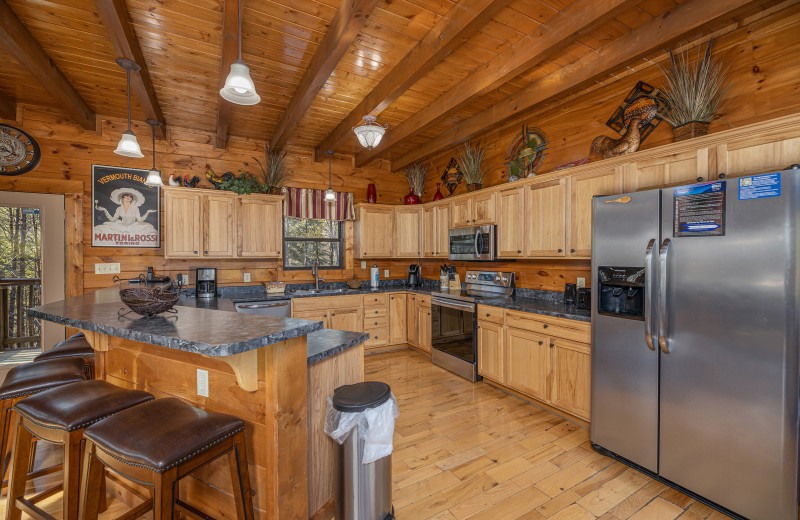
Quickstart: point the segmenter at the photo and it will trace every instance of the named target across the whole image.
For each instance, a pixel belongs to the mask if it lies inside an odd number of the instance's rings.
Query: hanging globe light
[[[353,129],[361,145],[367,149],[371,149],[378,146],[389,125],[382,126],[376,122],[376,117],[370,114],[363,116],[363,123]]]

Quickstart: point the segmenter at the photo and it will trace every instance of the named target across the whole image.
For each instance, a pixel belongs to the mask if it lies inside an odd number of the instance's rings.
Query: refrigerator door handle
[[[651,314],[653,302],[653,277],[652,275],[653,253],[656,243],[656,239],[654,238],[649,241],[646,251],[644,263],[645,267],[645,294],[644,311],[645,337],[648,348],[652,351],[656,350],[653,337],[652,324],[652,318]]]
[[[658,341],[660,349],[665,354],[669,354],[671,349],[667,336],[668,326],[667,278],[668,262],[668,258],[671,242],[670,238],[666,238],[662,243],[659,255],[660,270],[659,277],[660,278],[658,316]]]

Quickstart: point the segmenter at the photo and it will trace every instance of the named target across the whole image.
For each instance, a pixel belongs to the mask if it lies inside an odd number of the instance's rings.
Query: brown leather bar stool
[[[42,392],[16,404],[13,409],[18,413],[15,421],[9,481],[6,520],[20,520],[22,511],[35,518],[50,520],[52,517],[39,508],[35,504],[63,489],[63,519],[78,519],[82,439],[85,428],[118,412],[152,400],[154,396],[144,391],[124,389],[101,380],[92,380],[73,383]],[[28,469],[30,462],[31,443],[34,436],[43,441],[64,446],[63,459],[64,477],[62,483],[29,499],[24,498]]]
[[[69,338],[58,343],[51,349],[35,357],[33,362],[55,359],[74,357],[78,357],[83,359],[85,365],[86,379],[94,379],[94,362],[95,356],[94,351],[85,336],[83,332],[78,332]]]
[[[126,478],[153,488],[153,498],[141,504],[123,516],[127,519],[135,518],[153,509],[153,520],[172,520],[177,507],[198,518],[212,518],[178,498],[178,481],[199,467],[223,455],[228,455],[233,486],[237,519],[252,520],[254,516],[244,437],[245,422],[238,417],[198,409],[176,398],[165,398],[156,400],[121,412],[87,429],[83,434],[86,442],[81,493],[81,520],[96,520],[98,516],[100,486],[105,467]]]
[[[6,455],[10,439],[12,408],[16,403],[29,396],[46,390],[85,379],[84,362],[78,358],[65,358],[44,361],[37,363],[29,363],[12,368],[8,373],[0,389],[0,464],[2,468],[1,478],[5,479],[8,462]],[[42,476],[59,469],[55,467],[32,473],[31,478]]]

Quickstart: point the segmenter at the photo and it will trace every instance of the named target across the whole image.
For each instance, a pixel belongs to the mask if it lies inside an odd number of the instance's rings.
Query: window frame
[[[339,262],[338,266],[320,266],[320,268],[327,270],[343,270],[345,263],[344,255],[345,253],[345,236],[344,221],[337,221],[339,228],[339,239],[311,238],[300,238],[288,237],[288,241],[293,242],[316,242],[338,244],[339,250]],[[304,219],[296,217],[291,217],[283,215],[281,224],[282,232],[282,243],[284,254],[281,268],[285,271],[293,271],[312,270],[313,266],[293,267],[287,266],[288,251],[285,220],[288,218],[297,218],[300,220],[326,220],[324,219]]]

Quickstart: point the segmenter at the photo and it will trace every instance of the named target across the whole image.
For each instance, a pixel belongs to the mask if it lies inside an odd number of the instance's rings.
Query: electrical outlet
[[[209,388],[208,371],[200,369],[197,369],[197,394],[204,397],[209,397]]]
[[[181,280],[180,280],[182,285],[187,285],[189,282],[189,276],[187,275],[179,275],[181,276]]]
[[[361,269],[366,269],[367,267],[367,262],[365,261],[361,261]]]
[[[116,274],[120,273],[120,263],[95,263],[95,274]]]
[[[389,269],[385,269],[384,272],[384,277],[388,279],[390,276],[390,271]]]
[[[577,280],[576,287],[578,288],[582,288],[586,287],[586,282],[585,278],[581,277],[578,277]]]
[[[250,273],[244,273],[244,282],[249,282],[251,281],[251,277]]]

